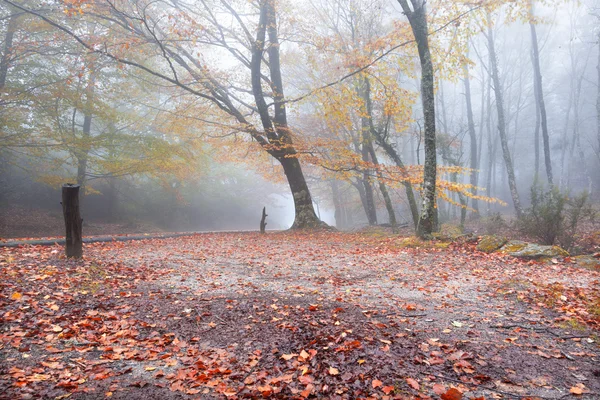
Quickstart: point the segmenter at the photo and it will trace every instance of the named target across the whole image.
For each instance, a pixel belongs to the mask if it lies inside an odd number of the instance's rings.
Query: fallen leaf
[[[463,396],[462,392],[455,388],[450,388],[447,392],[442,394],[441,397],[442,400],[461,400]]]

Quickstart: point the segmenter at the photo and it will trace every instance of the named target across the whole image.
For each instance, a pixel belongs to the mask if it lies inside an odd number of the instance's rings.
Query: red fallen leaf
[[[418,390],[420,389],[420,385],[419,384],[415,379],[411,378],[406,378],[406,383],[407,381],[408,385],[412,387],[413,389]]]
[[[417,309],[416,305],[413,304],[409,304],[404,308],[409,311],[413,311]]]
[[[384,386],[383,388],[382,386],[382,391],[387,395],[388,395],[393,391],[394,391],[395,388],[392,386]]]
[[[444,400],[461,400],[463,396],[463,395],[458,389],[454,388],[450,388],[447,392],[441,395],[441,399]]]
[[[383,384],[383,382],[377,379],[374,379],[372,382],[372,387],[374,388],[381,387]]]

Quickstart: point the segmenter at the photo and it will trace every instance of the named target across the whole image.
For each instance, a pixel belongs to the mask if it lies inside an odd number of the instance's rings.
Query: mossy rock
[[[504,237],[493,235],[486,235],[481,238],[476,248],[479,251],[487,253],[491,253],[498,250],[504,246],[508,241],[508,239]]]
[[[514,240],[516,241],[510,241],[501,248],[501,251],[515,257],[529,259],[534,259],[558,257],[565,257],[569,256],[569,253],[563,249],[557,246],[542,245]]]
[[[582,255],[578,256],[571,257],[571,259],[576,265],[576,266],[594,271],[600,271],[600,259],[594,257],[590,255]]]

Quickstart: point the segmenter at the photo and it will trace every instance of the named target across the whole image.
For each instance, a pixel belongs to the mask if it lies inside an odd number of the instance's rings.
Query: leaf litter
[[[182,238],[87,244],[83,260],[65,260],[60,247],[27,246],[1,249],[0,338],[0,398],[142,399],[157,398],[319,398],[434,399],[565,398],[597,398],[600,394],[600,374],[598,272],[576,269],[568,263],[523,262],[496,254],[478,253],[468,243],[441,248],[406,249],[399,245],[401,237],[375,238],[360,234],[289,232],[265,235],[251,233],[203,234]]]

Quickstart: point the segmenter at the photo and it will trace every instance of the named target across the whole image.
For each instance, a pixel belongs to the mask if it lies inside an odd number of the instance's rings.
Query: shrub
[[[518,222],[520,230],[525,234],[539,240],[541,244],[550,245],[559,244],[566,249],[570,249],[574,243],[578,226],[583,219],[593,218],[593,211],[588,203],[588,193],[584,192],[577,196],[570,198],[568,192],[562,192],[558,187],[554,186],[547,190],[542,185],[534,184],[531,189],[531,206],[526,210]]]

